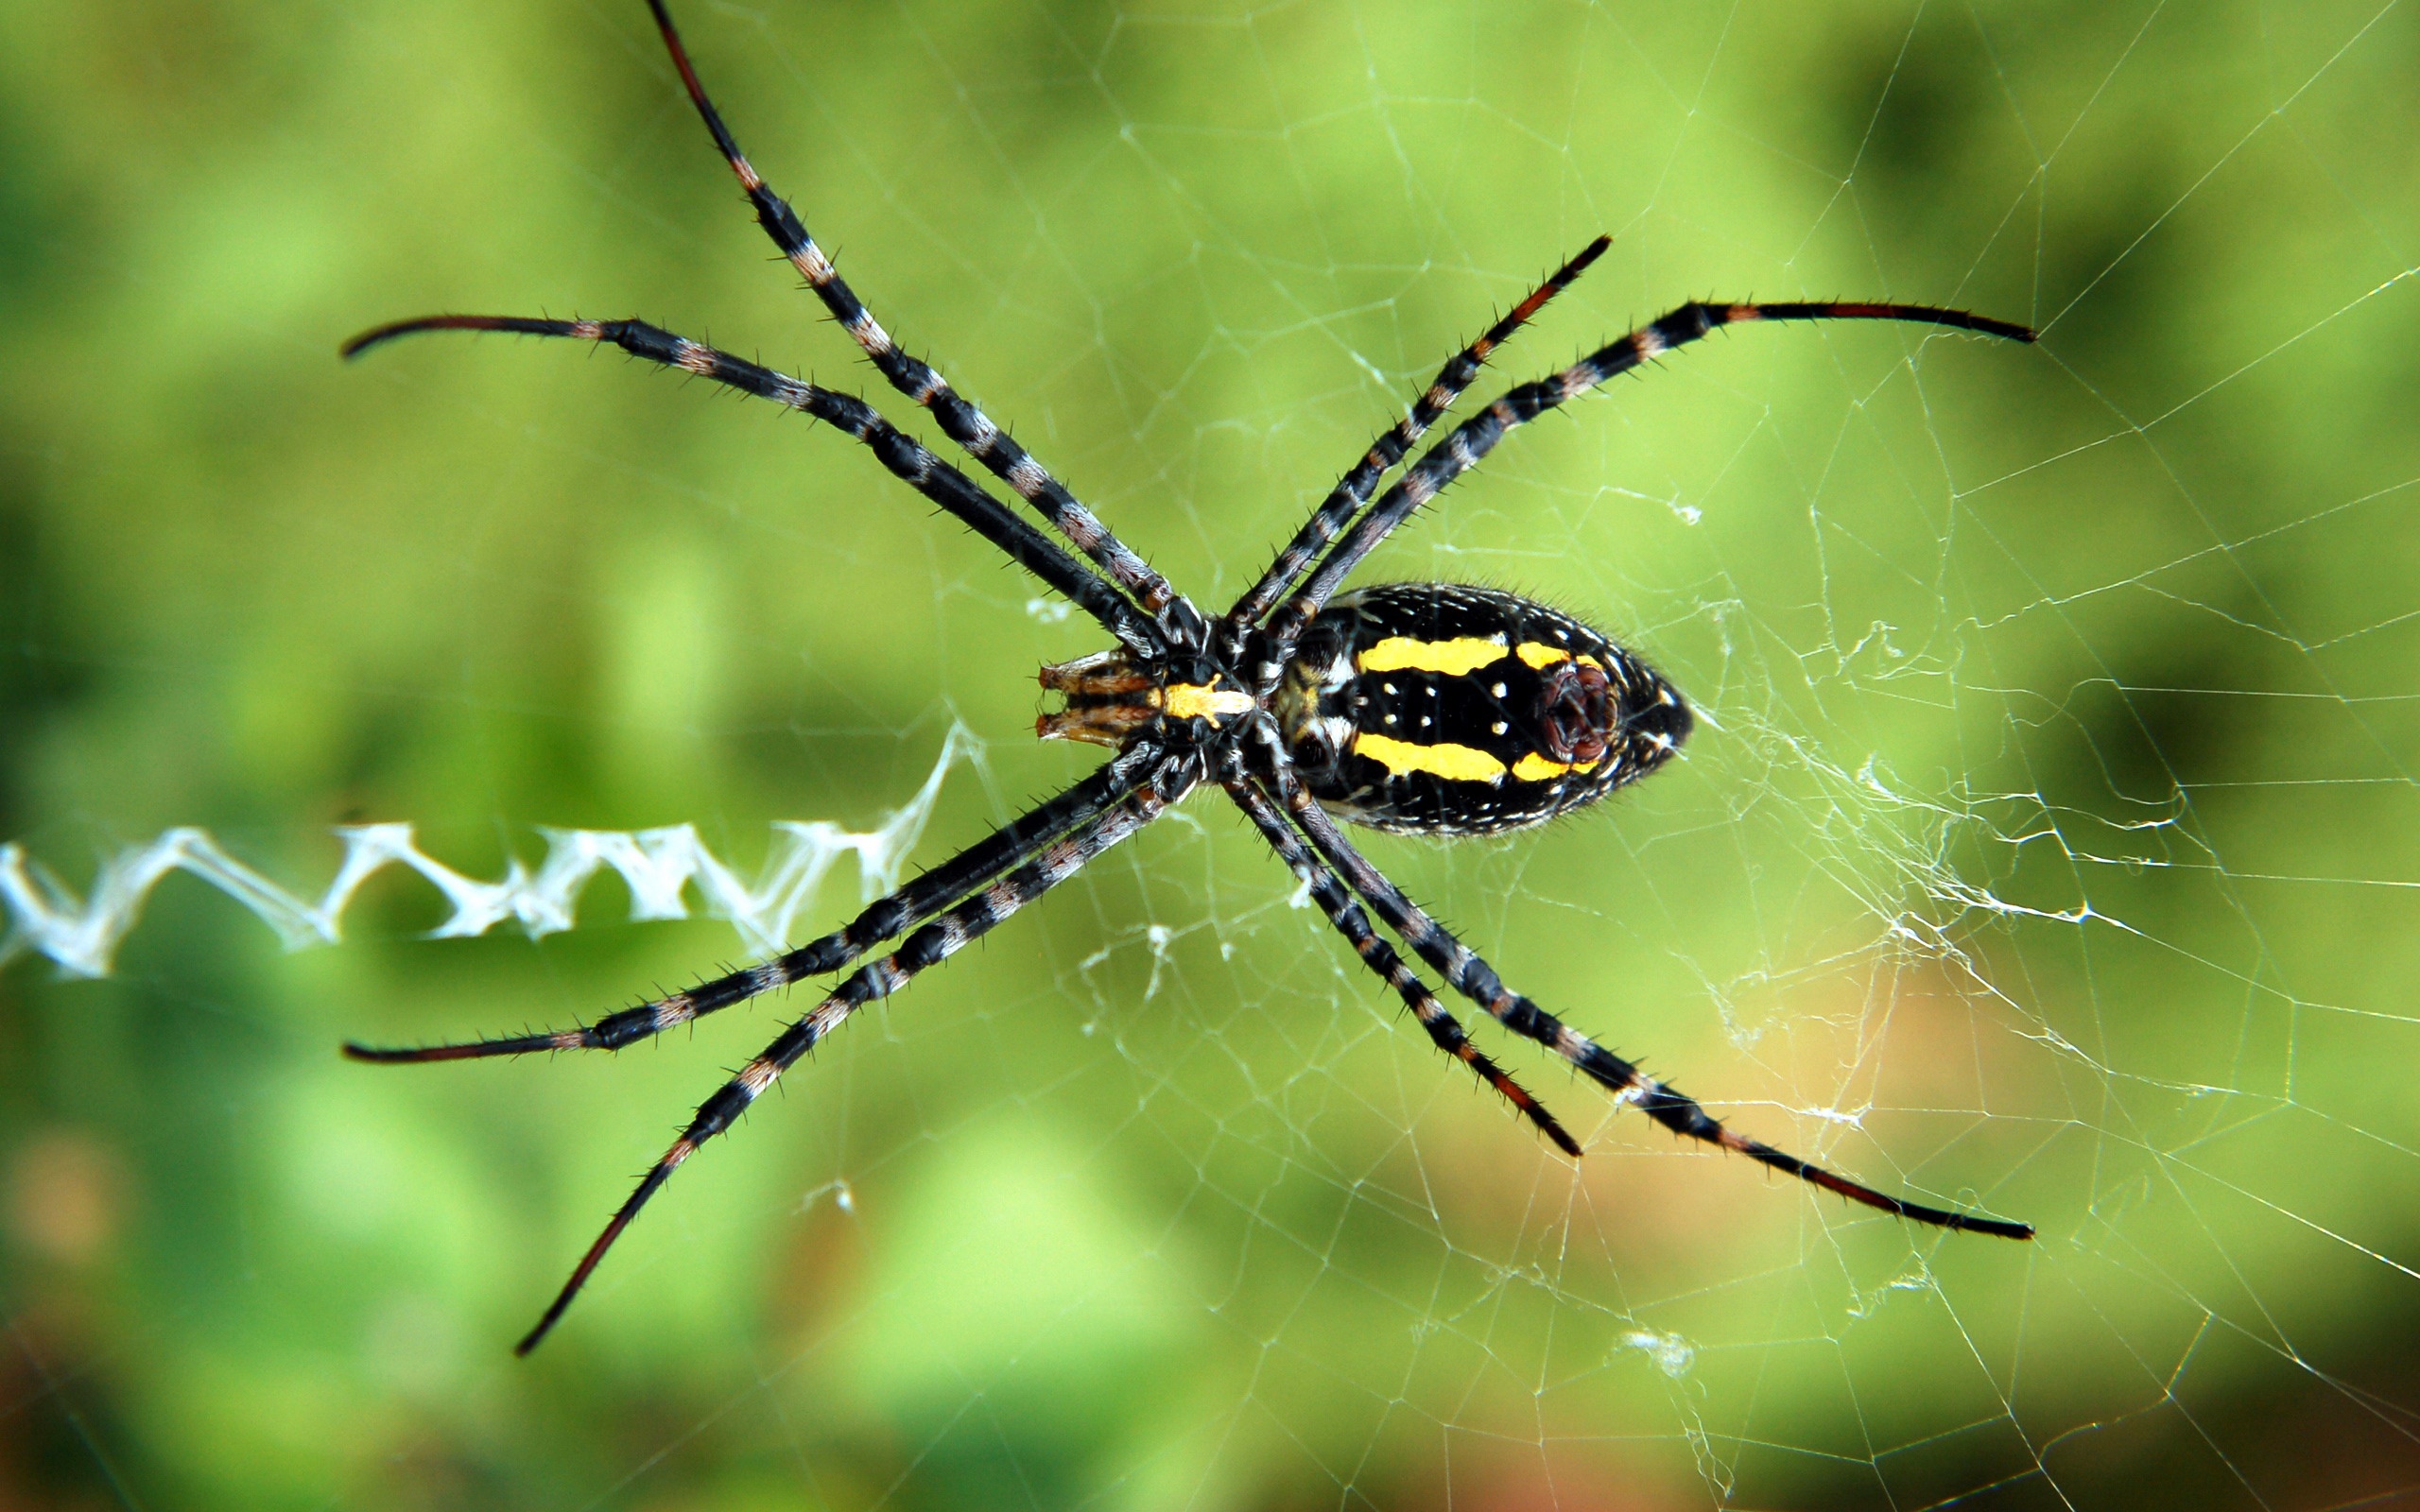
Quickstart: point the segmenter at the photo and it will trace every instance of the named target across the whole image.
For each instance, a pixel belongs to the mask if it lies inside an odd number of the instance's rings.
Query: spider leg
[[[342,1053],[354,1060],[386,1064],[417,1063],[570,1050],[619,1048],[796,982],[844,969],[877,944],[926,921],[972,891],[1025,861],[1049,841],[1085,825],[1135,790],[1154,753],[1146,747],[1124,752],[1086,779],[872,904],[842,928],[773,959],[712,980],[692,988],[616,1012],[579,1028],[410,1048],[373,1047],[348,1041]]]
[[[637,320],[562,320],[514,317],[443,315],[393,322],[355,335],[339,350],[347,359],[399,336],[437,330],[494,331],[614,344],[632,355],[707,379],[823,420],[869,447],[885,467],[1085,611],[1126,644],[1147,658],[1157,654],[1159,635],[1123,595],[956,469],[893,426],[863,400],[802,381]]]
[[[1141,784],[1121,801],[1052,844],[1002,879],[931,919],[907,937],[896,951],[855,971],[806,1016],[787,1026],[758,1055],[701,1105],[693,1119],[608,1222],[534,1328],[517,1344],[515,1353],[527,1356],[554,1327],[613,1244],[670,1175],[713,1137],[724,1131],[781,1075],[866,1002],[890,995],[1036,900],[1156,817],[1183,793],[1183,787],[1162,776]]]
[[[1691,1098],[1654,1079],[1522,996],[1506,988],[1491,966],[1431,918],[1355,850],[1285,765],[1278,765],[1275,780],[1288,813],[1321,854],[1393,931],[1454,988],[1515,1033],[1539,1042],[1671,1131],[1728,1149],[1856,1202],[1925,1224],[2022,1240],[2033,1238],[2032,1226],[1942,1210],[1892,1196],[1727,1128]]]
[[[1721,305],[1693,301],[1630,334],[1554,375],[1512,388],[1429,449],[1351,528],[1270,623],[1270,657],[1279,662],[1351,571],[1404,520],[1487,455],[1509,431],[1663,353],[1732,324],[1766,320],[1878,319],[1938,325],[2031,343],[2036,335],[2030,328],[1954,310],[1926,306],[1873,303],[1744,303]]]
[[[663,39],[695,107],[745,191],[764,231],[891,386],[932,413],[946,436],[1010,486],[1151,615],[1167,617],[1172,627],[1198,632],[1204,627],[1201,615],[1168,582],[1117,538],[1052,474],[929,365],[903,352],[839,275],[790,206],[767,185],[741,150],[700,83],[663,0],[648,0]]]
[[[1265,794],[1239,772],[1222,782],[1226,791],[1286,864],[1303,880],[1314,900],[1369,969],[1394,988],[1439,1049],[1464,1062],[1569,1156],[1580,1157],[1582,1147],[1543,1106],[1470,1041],[1462,1027],[1371,925],[1366,915],[1330,868],[1308,850]]]
[[[1490,354],[1599,258],[1610,244],[1610,236],[1599,235],[1494,325],[1446,363],[1402,421],[1379,438],[1318,507],[1270,564],[1258,582],[1234,605],[1225,617],[1231,661],[1240,661],[1243,638],[1295,580],[1315,555],[1326,547],[1362,507],[1375,485],[1478,377]],[[1263,669],[1263,682],[1272,685],[1280,671],[1274,665]]]

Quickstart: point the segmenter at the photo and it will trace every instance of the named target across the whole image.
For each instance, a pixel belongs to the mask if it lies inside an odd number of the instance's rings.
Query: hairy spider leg
[[[1126,597],[951,465],[893,426],[863,400],[796,379],[638,320],[562,320],[519,317],[441,315],[393,322],[361,334],[339,348],[347,359],[399,336],[439,330],[465,330],[573,338],[615,345],[631,354],[822,419],[869,447],[885,467],[1081,609],[1140,656],[1154,656],[1163,643]]]
[[[944,435],[1008,484],[1070,542],[1110,575],[1149,614],[1165,619],[1179,641],[1195,641],[1206,627],[1198,610],[1137,554],[1128,547],[1038,461],[928,364],[903,352],[844,281],[788,203],[769,187],[750,163],[709,98],[693,67],[663,0],[648,0],[664,41],[695,107],[745,191],[764,231],[891,386],[934,415]]]
[[[1137,746],[1070,787],[873,903],[839,930],[762,963],[618,1012],[576,1029],[539,1032],[413,1048],[372,1047],[349,1040],[342,1048],[347,1057],[371,1063],[404,1064],[584,1049],[615,1050],[802,980],[843,970],[878,944],[922,924],[1030,856],[1052,840],[1085,824],[1134,791],[1155,752]]]
[[[1478,376],[1492,352],[1576,279],[1609,248],[1611,237],[1600,234],[1482,335],[1450,359],[1397,424],[1378,438],[1362,458],[1348,471],[1272,561],[1258,582],[1236,602],[1225,617],[1232,661],[1240,661],[1241,648],[1250,631],[1301,575],[1315,555],[1325,548],[1368,501],[1372,490]],[[1282,662],[1263,665],[1259,685],[1272,685],[1282,671]]]
[[[1287,767],[1279,767],[1274,780],[1289,815],[1320,853],[1392,930],[1456,989],[1516,1034],[1536,1040],[1671,1131],[1730,1150],[1858,1203],[1919,1223],[2019,1240],[2034,1237],[2032,1226],[1942,1210],[1896,1198],[1729,1129],[1689,1097],[1663,1084],[1564,1023],[1526,997],[1507,990],[1493,968],[1415,903],[1360,854]]]
[[[1508,432],[1631,369],[1727,325],[1755,321],[1845,319],[1893,320],[1956,328],[2023,342],[2037,339],[2031,328],[1955,310],[1920,305],[1825,302],[1710,304],[1691,301],[1557,373],[1513,388],[1433,445],[1352,527],[1270,623],[1269,656],[1282,662],[1301,634],[1355,567],[1408,517],[1484,457]]]
[[[1569,1156],[1580,1157],[1582,1146],[1530,1093],[1474,1045],[1461,1024],[1375,930],[1338,877],[1301,842],[1265,793],[1238,772],[1222,781],[1225,792],[1261,832],[1266,841],[1308,889],[1310,896],[1373,972],[1392,987],[1439,1049],[1467,1065]]]
[[[583,1256],[536,1326],[516,1346],[515,1354],[527,1355],[554,1327],[621,1232],[677,1168],[711,1138],[724,1131],[789,1068],[865,1003],[896,992],[918,974],[985,934],[1159,816],[1183,791],[1164,792],[1155,778],[1087,824],[1062,837],[1009,875],[922,925],[891,954],[865,966],[838,986],[812,1012],[791,1024],[700,1107],[691,1123],[647,1174]]]

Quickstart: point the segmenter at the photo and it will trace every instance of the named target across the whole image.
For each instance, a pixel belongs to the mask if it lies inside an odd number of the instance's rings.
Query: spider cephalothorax
[[[1062,704],[1040,718],[1039,734],[1110,747],[1115,754],[1093,773],[873,904],[844,927],[770,960],[573,1029],[412,1049],[345,1047],[356,1058],[397,1063],[624,1045],[803,979],[856,968],[709,1099],[610,1221],[519,1349],[527,1353],[553,1326],[618,1234],[674,1171],[851,1014],[979,937],[1208,782],[1217,782],[1360,957],[1400,998],[1437,1046],[1467,1065],[1570,1156],[1580,1143],[1486,1056],[1371,922],[1370,911],[1458,994],[1674,1132],[1733,1151],[1870,1207],[1921,1223],[2023,1239],[2031,1228],[1893,1197],[1728,1129],[1699,1106],[1520,995],[1357,850],[1334,817],[1392,831],[1448,835],[1505,832],[1567,813],[1658,768],[1691,731],[1691,714],[1677,692],[1635,656],[1573,618],[1510,593],[1438,583],[1399,583],[1340,593],[1345,576],[1397,526],[1525,422],[1676,347],[1730,324],[1763,320],[1885,319],[1957,328],[2030,342],[2026,328],[1949,309],[1868,303],[1686,304],[1547,378],[1512,388],[1464,421],[1379,493],[1378,485],[1478,376],[1487,356],[1606,249],[1601,235],[1448,363],[1409,410],[1332,489],[1250,591],[1215,621],[1184,597],[933,368],[901,351],[745,157],[701,88],[661,0],[648,3],[691,99],[775,245],[890,386],[928,411],[947,438],[1011,488],[1080,558],[856,397],[804,382],[643,322],[447,315],[383,325],[345,344],[347,356],[407,333],[445,329],[504,331],[599,342],[824,420],[868,447],[888,469],[1092,617],[1117,641],[1113,650],[1044,669],[1042,683]]]
[[[1139,742],[1208,748],[1233,740],[1243,721],[1262,706],[1230,671],[1204,658],[1179,665],[1140,658],[1121,648],[1042,668],[1038,680],[1045,691],[1063,696],[1065,707],[1037,719],[1036,734],[1043,740],[1070,740],[1125,749]]]

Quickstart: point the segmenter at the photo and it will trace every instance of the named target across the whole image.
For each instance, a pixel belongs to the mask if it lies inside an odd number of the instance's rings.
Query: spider
[[[1512,388],[1429,448],[1381,494],[1377,486],[1476,379],[1489,355],[1609,247],[1600,235],[1461,352],[1326,495],[1253,586],[1221,617],[1208,617],[1117,538],[1048,471],[929,365],[902,352],[744,154],[700,83],[663,0],[648,5],[685,91],[771,240],[890,385],[930,413],[944,434],[1031,507],[1064,546],[856,398],[796,379],[644,322],[440,314],[379,326],[344,344],[346,358],[402,335],[438,330],[513,333],[595,341],[821,419],[871,449],[888,469],[1096,620],[1116,644],[1038,674],[1061,706],[1038,718],[1039,737],[1098,744],[1115,753],[1089,776],[884,898],[837,931],[772,959],[573,1029],[414,1048],[343,1047],[355,1060],[409,1063],[579,1049],[616,1049],[804,979],[857,968],[713,1094],[615,1212],[515,1352],[526,1356],[552,1330],[616,1239],[669,1176],[851,1015],[978,938],[1208,782],[1231,799],[1364,963],[1397,994],[1438,1048],[1464,1064],[1569,1157],[1582,1149],[1555,1117],[1487,1056],[1371,921],[1374,915],[1456,992],[1674,1132],[1738,1154],[1859,1203],[1925,1225],[2025,1240],[2031,1226],[1922,1205],[1872,1189],[1742,1134],[1504,985],[1495,970],[1362,857],[1338,823],[1443,836],[1503,833],[1575,811],[1665,765],[1692,730],[1692,713],[1677,690],[1635,655],[1573,617],[1505,591],[1426,581],[1338,591],[1369,552],[1521,424],[1717,328],[1757,320],[1869,319],[1920,322],[2031,343],[2029,328],[1952,309],[1889,303],[1687,303],[1547,378]]]

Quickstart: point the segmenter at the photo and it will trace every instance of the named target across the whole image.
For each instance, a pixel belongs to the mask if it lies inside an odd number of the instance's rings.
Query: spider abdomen
[[[1650,773],[1670,757],[1693,727],[1681,695],[1643,662],[1582,622],[1520,595],[1475,586],[1405,582],[1341,594],[1324,608],[1300,641],[1272,703],[1305,784],[1324,807],[1354,822],[1390,831],[1448,834],[1496,833],[1532,825],[1590,802]]]

